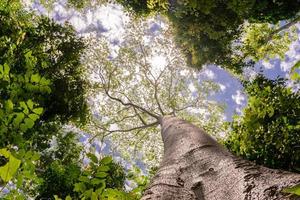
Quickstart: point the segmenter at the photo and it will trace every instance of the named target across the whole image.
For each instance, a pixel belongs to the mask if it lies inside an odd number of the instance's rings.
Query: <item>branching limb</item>
[[[121,99],[111,96],[108,90],[106,88],[104,89],[107,96],[111,99],[117,101],[123,105],[126,106],[130,106],[142,111],[146,113],[154,118],[158,120],[159,118],[159,116],[155,114],[154,114],[147,110],[137,105],[130,102],[128,103],[122,101]]]
[[[156,82],[154,89],[154,97],[156,102],[158,106],[158,108],[160,112],[162,115],[163,116],[166,114],[164,112],[159,101],[157,93],[158,93],[158,85]]]
[[[140,120],[144,125],[148,125],[147,124],[146,122],[138,112],[135,107],[134,109],[133,107],[134,111]]]
[[[152,122],[152,123],[140,126],[131,128],[129,129],[124,129],[110,130],[108,129],[95,124],[96,127],[104,131],[105,132],[107,132],[107,134],[103,134],[103,137],[102,138],[106,137],[113,133],[120,132],[130,132],[132,131],[145,129],[150,127],[158,125],[160,123],[157,121],[156,121]],[[89,141],[91,142],[92,141],[97,137],[99,136],[99,134],[95,134]]]

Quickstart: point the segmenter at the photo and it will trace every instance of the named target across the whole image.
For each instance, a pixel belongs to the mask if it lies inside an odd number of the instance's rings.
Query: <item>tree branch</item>
[[[107,136],[113,133],[118,132],[130,132],[135,130],[139,130],[151,127],[159,124],[159,122],[157,121],[153,122],[152,123],[141,126],[136,127],[128,129],[123,129],[113,130],[111,131],[103,127],[96,125],[95,126],[107,132],[109,133],[103,135],[102,139]],[[95,134],[89,141],[90,142],[94,140],[95,138],[99,136],[99,134]]]
[[[156,102],[158,106],[158,108],[162,115],[164,116],[165,114],[162,108],[158,98],[157,91],[158,90],[157,83],[155,83],[154,90],[154,97]]]
[[[148,124],[146,122],[137,111],[135,107],[134,109],[133,107],[134,111],[142,123],[145,125]]]
[[[288,23],[282,26],[274,31],[267,37],[265,42],[266,44],[271,41],[273,36],[276,34],[280,33],[280,32],[289,28],[294,25],[300,21],[300,16],[299,16],[295,18]]]
[[[107,96],[111,99],[119,102],[123,105],[126,106],[130,106],[140,110],[146,113],[154,118],[158,120],[159,118],[159,116],[155,114],[154,114],[147,110],[137,105],[130,102],[131,103],[126,103],[121,100],[121,99],[114,97],[110,95],[108,89],[104,88],[106,89],[104,89]]]

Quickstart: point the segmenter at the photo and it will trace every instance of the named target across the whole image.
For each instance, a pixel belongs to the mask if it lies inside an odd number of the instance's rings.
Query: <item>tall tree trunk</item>
[[[283,188],[296,185],[300,183],[300,174],[293,173],[279,170],[275,170],[256,165],[254,163],[244,160],[233,155],[220,145],[211,137],[199,128],[183,120],[173,117],[167,116],[160,119],[164,147],[164,158],[157,173],[154,177],[149,187],[145,192],[142,200],[156,199],[173,200],[234,200],[267,200],[274,199],[281,200],[290,199],[280,192]]]

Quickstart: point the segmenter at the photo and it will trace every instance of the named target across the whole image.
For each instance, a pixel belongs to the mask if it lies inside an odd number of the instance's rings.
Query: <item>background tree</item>
[[[300,167],[300,159],[299,155],[300,147],[299,132],[300,126],[299,122],[300,118],[300,99],[299,92],[292,92],[291,88],[287,87],[283,79],[278,79],[274,81],[267,79],[261,75],[251,82],[247,82],[245,85],[245,90],[248,95],[248,104],[240,117],[236,116],[232,122],[230,134],[226,142],[226,146],[238,155],[240,155],[249,160],[253,160],[257,163],[270,167],[291,170],[295,170]]]
[[[87,104],[84,98],[86,89],[86,85],[82,75],[83,71],[80,62],[80,55],[84,47],[83,42],[75,34],[71,26],[61,26],[48,19],[33,14],[24,10],[20,1],[0,1],[0,53],[0,139],[1,157],[5,159],[0,169],[1,199],[3,190],[9,190],[9,194],[5,198],[11,199],[35,197],[37,188],[42,181],[43,167],[52,162],[47,159],[43,152],[50,147],[51,137],[62,134],[60,130],[62,125],[70,120],[75,123],[84,122],[87,118]]]
[[[233,71],[240,73],[243,67],[252,65],[252,62],[248,62],[246,58],[249,55],[240,55],[240,48],[236,48],[236,44],[242,44],[240,40],[243,32],[243,25],[245,21],[252,23],[270,23],[275,24],[281,20],[291,20],[291,25],[300,20],[296,15],[300,10],[300,2],[292,0],[286,1],[271,1],[267,0],[261,1],[249,0],[241,1],[231,0],[226,2],[217,0],[213,1],[171,1],[165,0],[161,1],[153,0],[136,1],[126,0],[116,0],[125,7],[136,12],[139,15],[148,15],[152,13],[159,12],[165,14],[170,20],[176,31],[175,33],[177,42],[187,56],[189,65],[196,67],[201,69],[204,64],[216,64]],[[264,35],[269,32],[263,32]]]

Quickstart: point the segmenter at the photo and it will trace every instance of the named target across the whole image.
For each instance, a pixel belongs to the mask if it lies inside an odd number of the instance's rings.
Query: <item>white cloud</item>
[[[226,90],[226,86],[220,83],[219,82],[219,86],[222,92],[224,92]]]
[[[185,70],[182,70],[179,72],[181,76],[187,76],[189,72],[187,69],[183,69]]]
[[[236,113],[241,114],[242,112],[241,108],[237,107],[235,109]]]
[[[196,90],[196,89],[193,83],[190,83],[188,86],[188,87],[191,92],[195,92]]]
[[[284,61],[280,63],[280,67],[282,71],[286,72],[290,71],[291,67],[292,67],[292,63],[290,62],[286,62]]]
[[[86,24],[84,20],[83,20],[81,16],[77,15],[72,16],[69,20],[69,21],[74,27],[77,31],[81,31],[85,29],[86,28]]]
[[[262,63],[262,64],[266,69],[270,69],[274,68],[274,65],[273,65],[268,61],[263,60]]]
[[[244,104],[243,103],[246,99],[244,94],[239,90],[237,90],[235,95],[230,96],[232,97],[232,98],[236,103],[236,104],[240,105]]]
[[[215,78],[215,74],[212,70],[208,69],[205,69],[203,73],[204,75],[210,79],[214,79]]]

